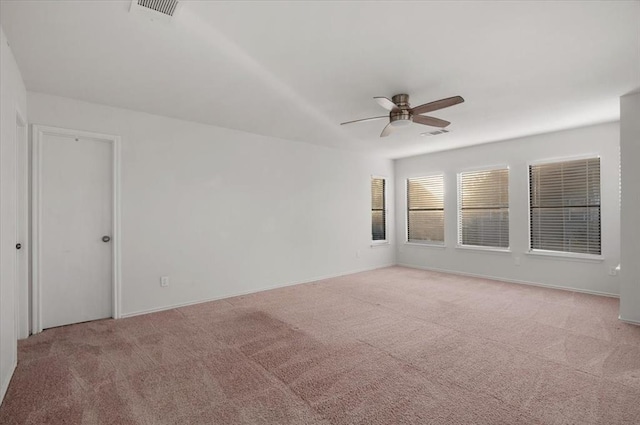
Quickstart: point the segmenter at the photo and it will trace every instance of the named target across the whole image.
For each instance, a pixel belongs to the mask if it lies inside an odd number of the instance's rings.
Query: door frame
[[[32,129],[33,142],[32,153],[32,229],[33,240],[32,244],[33,248],[32,253],[32,334],[42,332],[41,292],[42,294],[40,265],[41,251],[41,187],[42,165],[41,163],[43,136],[50,135],[80,137],[110,142],[112,146],[112,251],[112,317],[117,320],[121,315],[121,277],[120,268],[121,264],[120,223],[120,150],[121,140],[119,136],[33,124]]]

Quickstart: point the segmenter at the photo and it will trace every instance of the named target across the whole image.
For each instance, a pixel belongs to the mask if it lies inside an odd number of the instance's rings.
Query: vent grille
[[[179,2],[178,0],[137,0],[137,4],[142,7],[161,13],[168,16],[173,16],[175,12]]]
[[[450,130],[443,129],[439,129],[441,130],[438,130],[430,132],[421,133],[422,136],[434,136],[450,132]]]

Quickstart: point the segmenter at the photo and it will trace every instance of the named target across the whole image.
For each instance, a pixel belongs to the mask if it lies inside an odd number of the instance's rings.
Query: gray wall
[[[395,264],[393,244],[393,161],[305,143],[289,141],[43,94],[27,93],[32,123],[122,136],[121,178],[122,313],[126,315],[265,289],[273,287]],[[391,209],[388,219],[392,244],[371,248],[371,175],[387,176]],[[170,276],[170,287],[160,288],[160,276]]]
[[[410,266],[442,270],[506,280],[560,287],[589,292],[618,295],[619,291],[618,276],[609,276],[609,270],[620,262],[619,179],[619,123],[615,122],[448,151],[396,160],[395,174],[396,178],[397,254],[398,263]],[[528,254],[528,163],[550,159],[569,159],[586,155],[599,155],[601,159],[601,190],[602,200],[601,215],[603,260],[597,260]],[[509,194],[510,198],[510,253],[461,248],[457,247],[457,175],[460,171],[507,165],[510,170]],[[437,172],[445,173],[445,248],[406,244],[406,179]]]

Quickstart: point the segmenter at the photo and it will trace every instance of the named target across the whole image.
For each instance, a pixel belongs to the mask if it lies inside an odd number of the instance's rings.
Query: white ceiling
[[[640,87],[640,1],[494,2],[241,2],[187,1],[171,23],[165,24],[129,13],[129,1],[1,1],[1,23],[13,49],[28,89],[94,102],[289,139],[361,151],[394,158],[619,119],[618,97]],[[408,93],[414,105],[460,94],[467,102],[430,114],[452,122],[449,134],[422,138],[419,133],[435,129],[415,124],[386,138],[379,138],[384,120],[340,127],[339,122],[386,114],[371,97]]]

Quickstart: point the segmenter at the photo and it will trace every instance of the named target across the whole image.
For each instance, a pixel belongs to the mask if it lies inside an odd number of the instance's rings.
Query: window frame
[[[370,209],[370,246],[373,247],[385,245],[389,245],[388,208],[388,179],[386,176],[376,175],[371,175],[369,180],[370,196],[369,194]],[[371,184],[373,179],[380,179],[384,181],[383,190],[383,194],[384,208],[383,208],[385,239],[375,240],[373,238],[373,218],[372,214],[373,210],[372,205],[372,201]]]
[[[462,169],[456,172],[457,205],[456,212],[456,249],[465,250],[473,250],[500,253],[508,253],[512,252],[511,247],[511,204],[512,200],[511,193],[511,168],[508,164],[502,163]],[[462,233],[461,223],[462,207],[462,174],[474,172],[492,171],[507,170],[508,174],[508,182],[507,186],[508,190],[509,198],[507,210],[509,218],[508,220],[509,236],[509,245],[506,247],[495,247],[479,245],[473,245],[463,244],[461,239]]]
[[[405,199],[406,203],[405,214],[405,236],[404,245],[428,247],[445,248],[446,246],[446,223],[447,219],[446,214],[446,200],[447,196],[445,192],[445,185],[446,173],[442,170],[437,172],[425,173],[405,178]],[[409,180],[413,179],[433,177],[435,176],[442,176],[443,202],[443,207],[442,209],[444,218],[443,223],[443,241],[427,241],[409,240]]]
[[[584,154],[562,157],[556,157],[530,161],[526,163],[527,183],[527,250],[525,254],[541,258],[560,259],[572,259],[577,261],[596,262],[601,262],[605,260],[602,232],[602,215],[603,211],[602,200],[602,156],[598,153],[588,153]],[[599,159],[600,163],[600,177],[599,181],[600,199],[600,254],[593,254],[537,249],[532,249],[531,226],[531,179],[530,166],[543,165],[566,162],[584,160],[590,159]]]

